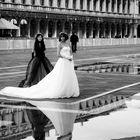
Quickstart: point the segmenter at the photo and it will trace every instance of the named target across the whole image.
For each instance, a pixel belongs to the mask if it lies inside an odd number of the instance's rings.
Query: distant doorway
[[[137,37],[140,38],[140,25],[138,25],[137,32]]]

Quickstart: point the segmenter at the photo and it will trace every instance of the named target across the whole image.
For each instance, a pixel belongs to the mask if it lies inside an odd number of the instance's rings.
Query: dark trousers
[[[76,52],[77,50],[77,43],[76,42],[72,42],[72,52]]]

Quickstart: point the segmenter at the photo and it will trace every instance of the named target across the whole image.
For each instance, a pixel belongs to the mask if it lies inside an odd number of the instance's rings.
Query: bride
[[[55,65],[54,69],[39,82],[37,84],[30,87],[21,88],[19,87],[6,87],[0,91],[0,94],[8,96],[24,98],[31,98],[29,99],[36,98],[64,98],[75,97],[79,96],[79,87],[77,78],[74,68],[73,58],[70,46],[67,42],[68,38],[68,36],[66,33],[62,32],[59,36],[59,42],[60,42],[57,48],[57,54],[59,58]]]

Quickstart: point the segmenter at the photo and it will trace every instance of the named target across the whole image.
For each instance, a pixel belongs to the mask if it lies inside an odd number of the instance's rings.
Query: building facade
[[[102,39],[119,38],[140,38],[140,18],[139,13],[140,15],[139,0],[1,0],[0,4],[0,8],[1,16],[2,17],[12,22],[21,28],[16,34],[16,36],[32,38],[38,33],[40,32],[47,38],[58,38],[59,33],[63,31],[68,33],[69,35],[73,32],[77,33],[80,39],[97,39],[104,38]]]

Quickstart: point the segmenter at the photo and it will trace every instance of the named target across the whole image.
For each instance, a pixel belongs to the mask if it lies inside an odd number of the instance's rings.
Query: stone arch
[[[14,24],[17,25],[18,23],[18,22],[16,18],[12,18],[10,21]],[[17,33],[17,31],[16,30],[12,30],[11,32],[13,37],[15,37]]]
[[[86,36],[88,39],[91,35],[91,22],[89,20],[86,24]]]
[[[110,29],[110,25],[107,21],[107,23],[105,23],[105,37],[108,38],[109,37]]]
[[[54,22],[50,20],[48,23],[48,37],[53,37],[54,33]]]
[[[17,23],[17,19],[13,18],[12,20],[11,18],[11,22],[16,25]]]
[[[65,31],[69,36],[71,29],[71,25],[69,21],[66,21],[65,24],[64,28],[65,26]]]
[[[140,38],[140,25],[138,25],[137,30],[137,37]]]
[[[46,32],[47,28],[46,22],[43,18],[40,22],[39,26],[40,30],[40,33],[44,34],[42,35],[44,36]]]
[[[116,32],[115,28],[115,24],[113,22],[111,25],[111,36],[112,38],[115,37],[115,30]]]
[[[116,37],[119,38],[121,38],[121,26],[119,22],[116,26],[118,27],[116,27],[117,31]]]
[[[99,36],[100,38],[104,38],[104,25],[105,24],[101,23],[99,25]]]
[[[97,37],[98,29],[98,25],[95,21],[93,24],[93,38],[96,38]]]
[[[72,32],[73,32],[77,33],[78,31],[78,27],[77,29],[78,25],[76,21],[75,21],[73,22],[72,23]]]
[[[126,26],[124,22],[122,25],[122,38],[124,38],[126,34]]]
[[[82,22],[80,22],[79,25],[79,37],[82,38],[83,38],[85,29],[85,25],[84,27],[85,24]]]
[[[20,22],[20,34],[22,37],[26,37],[28,34],[28,24],[27,26],[28,23],[26,19],[22,19]]]
[[[35,37],[35,36],[37,32],[37,21],[34,19],[32,19],[30,23],[30,35],[31,37]]]
[[[62,32],[62,23],[59,19],[57,22],[57,37],[58,37],[60,32]]]

